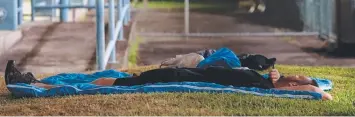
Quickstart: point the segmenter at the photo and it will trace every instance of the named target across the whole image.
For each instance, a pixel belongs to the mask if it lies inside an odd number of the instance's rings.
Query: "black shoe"
[[[21,72],[15,68],[15,61],[13,60],[9,60],[6,67],[5,74],[5,82],[7,86],[10,82],[9,74],[10,76],[10,73],[12,77],[14,74],[21,74]]]
[[[34,83],[38,83],[41,81],[36,80],[32,73],[29,72],[25,74],[21,74],[21,72],[15,68],[14,62],[15,61],[11,60],[9,61],[8,62],[7,67],[5,73],[5,77],[6,85],[10,84],[23,83],[29,84]]]

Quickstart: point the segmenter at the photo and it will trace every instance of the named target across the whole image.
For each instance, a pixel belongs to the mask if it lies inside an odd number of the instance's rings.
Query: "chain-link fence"
[[[304,25],[303,30],[306,31],[314,31],[319,32],[321,38],[328,39],[334,39],[336,34],[336,24],[335,26],[336,18],[336,5],[335,0],[299,0],[298,3],[299,6],[301,11],[300,14],[300,19],[303,21]]]

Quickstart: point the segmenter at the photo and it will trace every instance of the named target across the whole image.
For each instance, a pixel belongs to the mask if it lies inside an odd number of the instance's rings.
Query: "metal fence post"
[[[123,14],[124,20],[124,25],[127,25],[128,23],[128,18],[127,17],[128,13],[127,15],[128,10],[127,8],[127,10],[124,14],[123,12],[124,16]],[[128,0],[123,0],[123,7],[124,7],[128,4]]]
[[[114,39],[118,37],[114,37],[115,25],[115,4],[114,0],[109,0],[109,36],[110,40],[116,40]],[[116,44],[115,44],[111,53],[110,56],[109,62],[112,63],[116,63]]]
[[[185,13],[184,11],[185,15],[185,35],[188,35],[189,33],[189,9],[190,5],[189,4],[189,0],[185,0]]]
[[[63,22],[68,22],[68,17],[69,9],[67,8],[61,8],[60,11],[60,21]],[[69,4],[69,0],[60,0],[60,5],[64,6],[68,6]]]
[[[23,20],[23,0],[18,0],[18,4],[17,2],[18,6],[18,10],[19,8],[18,15],[18,24],[21,25]]]
[[[36,0],[31,0],[31,21],[33,22],[35,19],[35,14],[36,10],[35,6]]]
[[[117,13],[118,11],[117,19],[120,20],[121,20],[121,17],[123,17],[122,9],[123,5],[123,0],[117,0]],[[118,40],[123,40],[123,35],[124,37],[123,33],[124,35],[123,27],[122,25],[122,28],[120,30]]]
[[[104,70],[105,68],[104,64],[105,42],[105,32],[104,15],[104,0],[96,0],[96,23],[97,27],[96,32],[97,39],[96,52],[96,57],[98,68],[98,70]]]
[[[19,4],[17,0],[15,0],[14,3],[13,10],[12,8],[13,12],[13,15],[14,13],[13,18],[14,18],[13,21],[13,26],[14,24],[13,29],[13,30],[17,30],[18,29],[19,17],[19,13],[18,8],[19,10],[19,5],[17,4]]]
[[[53,20],[56,15],[56,9],[52,9],[51,11],[52,11],[49,17],[50,17],[50,20],[53,21]],[[50,4],[54,6],[55,4],[56,6],[56,0],[51,0],[50,3]]]
[[[90,6],[94,6],[95,4],[95,0],[88,0],[88,5]],[[90,10],[92,10],[92,8],[87,9]]]
[[[127,3],[129,6],[127,12],[127,17],[128,23],[131,19],[131,14],[130,16],[131,12],[131,4],[130,0],[126,0],[129,1]]]

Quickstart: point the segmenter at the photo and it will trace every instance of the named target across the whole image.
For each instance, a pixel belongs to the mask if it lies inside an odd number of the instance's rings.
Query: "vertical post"
[[[35,6],[36,0],[31,0],[31,21],[33,22],[35,19],[35,14],[36,10]]]
[[[148,0],[143,0],[143,3],[144,9],[148,9],[148,3],[149,5]]]
[[[317,15],[317,19],[316,19],[318,26],[317,25],[318,31],[321,35],[322,31],[322,27],[323,29],[322,24],[322,20],[321,20],[323,17],[322,8],[321,10],[322,2],[323,1],[325,0],[320,1],[322,0],[318,1],[317,2],[317,6],[318,4],[316,12]]]
[[[94,6],[95,4],[95,0],[88,0],[88,5],[90,6]],[[88,10],[92,10],[90,7]]]
[[[127,12],[126,16],[127,14],[126,18],[127,16],[127,19],[128,23],[131,19],[131,14],[130,16],[131,12],[131,4],[130,0],[127,0],[127,4],[129,5]]]
[[[109,36],[110,40],[116,40],[114,39],[118,37],[114,37],[115,25],[115,4],[114,0],[109,0]],[[109,62],[112,63],[116,63],[116,44],[115,44],[111,53],[110,56]]]
[[[104,62],[105,44],[105,32],[104,15],[104,0],[96,0],[96,25],[97,29],[96,30],[97,42],[96,53],[96,57],[98,68],[98,70],[103,70],[105,69]]]
[[[18,5],[19,7],[18,2],[17,0],[14,0],[14,3],[12,7],[14,8],[10,9],[14,11],[12,13],[14,14],[13,19],[14,17],[13,22],[13,30],[16,30],[18,28],[19,18],[18,14],[19,10],[18,12]]]
[[[184,11],[185,15],[185,35],[188,35],[189,33],[189,0],[185,0],[185,13]]]
[[[69,10],[68,8],[61,8],[60,11],[60,21],[63,22],[68,22],[68,18]],[[69,0],[60,0],[60,5],[64,6],[68,6],[69,4]]]
[[[336,18],[337,20],[336,13],[336,3],[337,5],[336,1],[330,0],[328,2],[328,7],[332,9],[329,9],[328,11],[330,14],[331,15],[327,17],[330,17],[331,20],[329,20],[329,24],[330,24],[328,28],[329,28],[329,32],[330,32],[331,39],[335,39],[335,33],[333,29],[335,29],[336,25],[335,26],[336,22]]]
[[[18,12],[18,24],[21,25],[23,20],[23,0],[18,0],[18,9],[20,9]]]
[[[122,16],[123,18],[122,8],[123,4],[123,0],[117,0],[117,11],[118,13],[117,18],[120,23],[123,19]],[[120,30],[118,40],[123,40],[123,33],[124,35],[123,29],[123,25]]]
[[[122,13],[125,15],[123,15],[124,19],[124,25],[127,25],[128,24],[128,20],[127,15],[128,10],[127,8],[126,12]],[[123,7],[126,7],[124,6],[128,5],[128,0],[122,0],[123,2]]]
[[[54,16],[55,18],[56,13],[56,9],[52,9],[51,12],[50,16],[50,20],[53,21]],[[54,5],[52,6],[56,5],[56,0],[51,0],[50,3],[50,5]]]
[[[17,0],[14,0],[14,4],[13,5],[15,6],[11,6],[14,8],[10,10],[13,10],[14,17],[13,15],[14,19],[13,20],[13,26],[14,24],[13,29],[13,30],[17,30],[19,21],[18,22],[19,18],[18,14],[19,10],[18,12],[18,5],[19,7],[18,2]]]
[[[116,20],[119,21],[120,17],[120,0],[116,0],[116,4],[117,8],[116,11],[117,11]]]

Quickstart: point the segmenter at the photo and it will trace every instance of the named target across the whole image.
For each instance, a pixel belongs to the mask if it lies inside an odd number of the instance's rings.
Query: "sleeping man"
[[[141,85],[155,83],[182,82],[201,82],[214,83],[222,85],[232,86],[239,87],[254,87],[266,89],[292,90],[305,91],[316,92],[321,94],[323,100],[332,100],[332,96],[321,89],[317,87],[317,82],[308,77],[300,76],[290,76],[284,77],[279,75],[281,74],[275,69],[274,69],[269,73],[269,77],[265,77],[261,75],[253,70],[245,69],[230,69],[218,67],[210,67],[205,69],[197,68],[164,68],[147,71],[142,73],[138,76],[134,76],[125,78],[100,78],[90,83],[102,86],[128,86]],[[24,83],[43,88],[50,89],[54,87],[60,87],[56,85],[45,84],[38,80],[30,73],[21,74],[16,68],[13,61],[9,61],[6,67],[5,78],[6,84]]]

